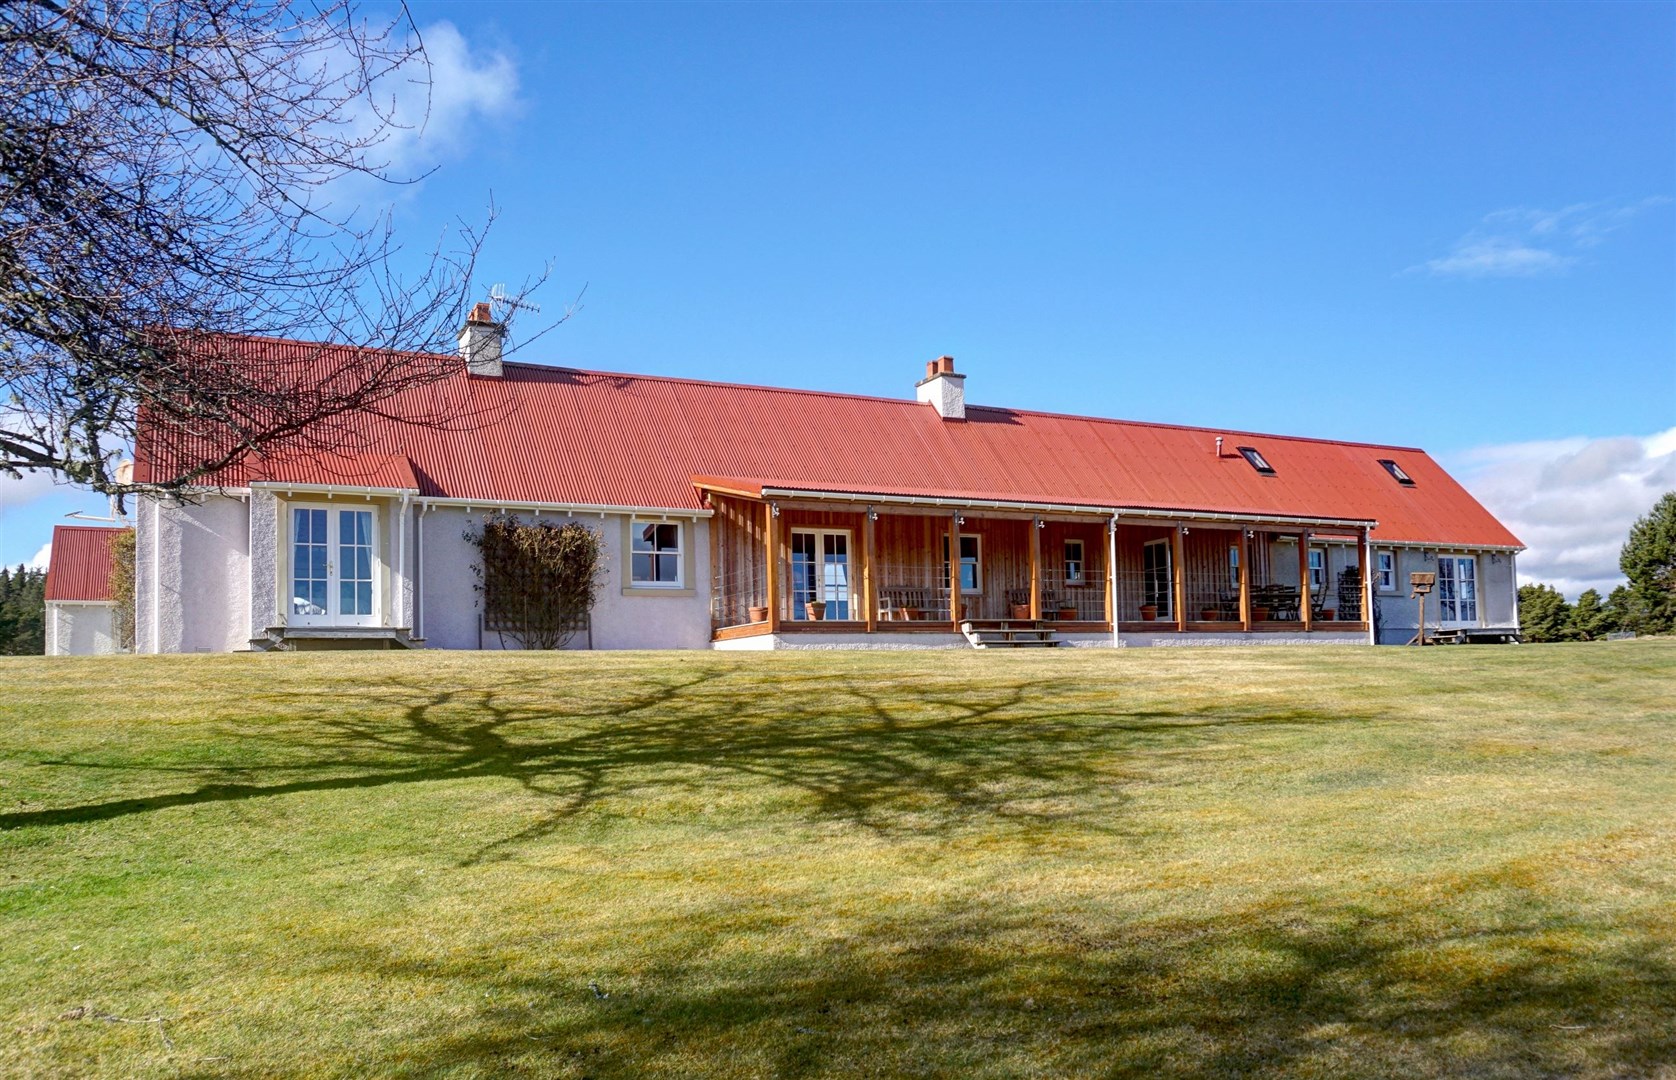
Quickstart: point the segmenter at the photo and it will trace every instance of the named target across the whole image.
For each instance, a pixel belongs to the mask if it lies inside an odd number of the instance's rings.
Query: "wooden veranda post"
[[[1176,629],[1180,632],[1185,632],[1187,622],[1184,543],[1185,527],[1177,524],[1172,535],[1172,571]]]
[[[1250,542],[1250,531],[1242,527],[1240,531],[1239,548],[1239,616],[1242,632],[1248,633],[1252,630],[1251,607],[1251,578],[1250,555],[1252,546]]]
[[[866,632],[871,633],[876,632],[877,618],[875,563],[875,511],[870,506],[865,513],[863,527],[862,571],[862,595]]]
[[[1311,534],[1307,531],[1300,531],[1298,539],[1299,550],[1300,602],[1299,615],[1304,632],[1309,632],[1312,628],[1312,616],[1313,602],[1308,559]]]
[[[950,614],[952,630],[956,633],[960,633],[961,612],[961,566],[959,542],[959,515],[951,515],[949,522],[948,541],[950,585]]]
[[[1115,516],[1109,521],[1105,556],[1106,564],[1106,586],[1104,597],[1106,621],[1112,629],[1114,644],[1118,641],[1117,602],[1117,555],[1118,521]]]
[[[1377,586],[1377,566],[1371,540],[1371,529],[1365,526],[1360,529],[1363,571],[1362,592],[1362,609],[1361,616],[1368,628],[1369,644],[1378,645],[1377,632],[1374,617],[1374,605]]]
[[[1041,523],[1039,519],[1033,519],[1030,523],[1030,547],[1029,551],[1030,561],[1030,591],[1029,616],[1031,620],[1040,620],[1042,616],[1041,594]],[[1013,612],[1008,611],[1009,618]]]
[[[778,535],[779,529],[776,508],[773,504],[764,504],[767,517],[765,535],[766,557],[765,579],[766,587],[766,603],[768,607],[768,625],[770,633],[778,633],[781,621],[781,607],[779,595]]]

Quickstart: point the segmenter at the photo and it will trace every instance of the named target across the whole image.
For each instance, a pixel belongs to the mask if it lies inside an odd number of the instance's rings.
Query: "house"
[[[458,375],[395,399],[385,412],[430,417],[442,401],[466,421],[421,427],[368,416],[357,442],[329,455],[272,451],[214,475],[193,499],[142,498],[137,508],[137,650],[142,652],[339,647],[499,648],[510,644],[481,619],[468,528],[497,510],[531,519],[583,521],[602,532],[609,575],[581,648],[717,648],[944,647],[1045,641],[1064,646],[1406,642],[1418,624],[1408,573],[1436,574],[1427,620],[1448,627],[1511,628],[1516,625],[1514,561],[1521,543],[1421,449],[1049,414],[967,403],[966,377],[948,356],[929,363],[911,398],[882,398],[502,362],[502,329],[479,304],[462,330]],[[136,477],[142,484],[171,465],[141,430]],[[251,356],[283,357],[318,345],[239,338]]]
[[[81,655],[120,652],[123,646],[115,624],[118,605],[111,591],[112,543],[129,532],[128,528],[57,525],[53,531],[45,589],[45,655]]]

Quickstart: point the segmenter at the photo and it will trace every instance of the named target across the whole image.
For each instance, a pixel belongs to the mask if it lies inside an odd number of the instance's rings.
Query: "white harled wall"
[[[565,517],[543,514],[540,521],[576,521],[601,532],[606,574],[593,615],[592,646],[597,649],[701,649],[710,647],[709,590],[707,580],[709,561],[709,520],[677,519],[683,527],[687,587],[679,590],[626,589],[625,516],[612,514]],[[480,524],[488,512],[449,506],[432,508],[419,515],[418,537],[423,550],[423,566],[419,576],[415,634],[422,633],[426,647],[460,649],[518,647],[492,631],[480,635],[477,553],[465,533]],[[568,647],[588,648],[587,635],[581,633]],[[517,515],[525,522],[538,520],[528,511]]]
[[[137,507],[136,570],[136,651],[142,653],[219,652],[248,647],[249,601],[249,512],[244,498],[211,494],[196,501],[180,502],[158,498],[141,498]]]
[[[107,602],[48,601],[45,607],[45,654],[49,656],[110,654],[118,651],[115,633],[115,605]]]

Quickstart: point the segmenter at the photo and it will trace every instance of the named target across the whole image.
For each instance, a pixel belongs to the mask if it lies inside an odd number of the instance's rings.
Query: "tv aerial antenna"
[[[498,314],[503,318],[515,312],[526,311],[538,314],[541,310],[539,305],[508,294],[504,284],[495,284],[489,290],[489,300],[498,310]]]

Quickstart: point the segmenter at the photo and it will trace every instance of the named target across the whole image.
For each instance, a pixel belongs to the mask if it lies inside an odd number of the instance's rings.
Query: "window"
[[[1239,589],[1240,578],[1239,559],[1239,545],[1229,545],[1228,552],[1229,580],[1229,587],[1235,591]]]
[[[1312,597],[1320,597],[1325,595],[1328,577],[1328,566],[1327,553],[1324,548],[1312,547],[1308,553],[1309,585]]]
[[[1400,484],[1407,486],[1413,486],[1415,482],[1394,460],[1386,459],[1379,459],[1379,464]]]
[[[682,547],[682,527],[679,523],[634,521],[631,526],[631,583],[636,586],[656,588],[679,588],[682,584],[683,552]]]
[[[791,578],[793,601],[790,616],[794,621],[807,618],[807,604],[814,601],[825,601],[824,619],[841,621],[851,619],[851,594],[848,561],[849,531],[840,531],[795,529],[791,534]]]
[[[295,625],[373,625],[377,621],[375,579],[375,538],[374,511],[294,505],[291,512],[290,621]]]
[[[1079,585],[1085,583],[1084,558],[1084,543],[1080,540],[1065,540],[1064,545],[1065,573],[1065,581],[1067,585]]]
[[[982,593],[981,550],[981,537],[974,534],[964,534],[958,536],[960,548],[960,571],[961,593],[966,594]],[[947,581],[949,572],[948,555],[948,539],[946,535],[943,539],[943,580]]]
[[[1396,590],[1395,563],[1394,552],[1387,550],[1376,552],[1376,563],[1377,589],[1382,592],[1391,592]]]
[[[1438,559],[1437,588],[1440,621],[1472,624],[1478,621],[1476,594],[1475,560],[1471,557],[1449,556],[1440,555]]]
[[[1237,448],[1241,454],[1255,470],[1264,475],[1273,475],[1275,471],[1265,458],[1255,447],[1242,446]]]
[[[1168,620],[1173,618],[1173,579],[1169,540],[1148,541],[1143,547],[1142,592],[1142,605],[1156,607],[1160,618]]]

